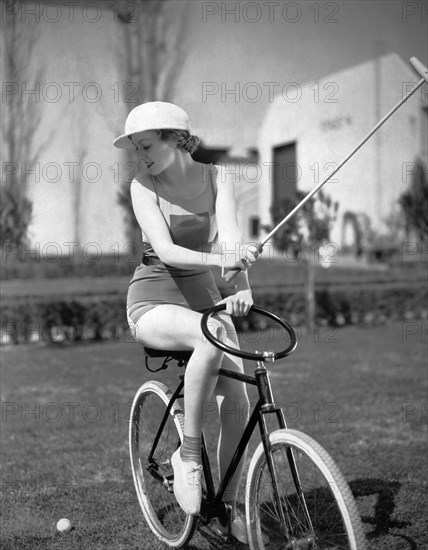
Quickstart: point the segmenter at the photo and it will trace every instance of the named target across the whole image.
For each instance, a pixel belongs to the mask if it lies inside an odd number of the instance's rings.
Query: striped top
[[[143,232],[143,256],[141,264],[137,266],[129,285],[127,297],[127,310],[130,317],[135,324],[147,310],[162,304],[174,304],[202,312],[222,299],[216,285],[211,270],[206,268],[180,268],[167,265],[160,260]],[[201,181],[200,193],[188,199],[179,199],[169,196],[157,178],[153,176],[153,185],[158,204],[169,230],[172,241],[177,245],[199,252],[211,252],[217,236],[217,225],[215,213],[216,188],[213,176],[216,169],[208,164],[205,181]]]
[[[206,181],[202,182],[202,191],[197,195],[184,200],[169,196],[157,177],[153,176],[152,181],[158,204],[167,225],[174,244],[196,251],[207,252],[211,250],[217,236],[218,231],[215,213],[216,190],[213,178],[213,170],[208,170]],[[154,250],[143,232],[142,233],[144,256],[158,258]]]

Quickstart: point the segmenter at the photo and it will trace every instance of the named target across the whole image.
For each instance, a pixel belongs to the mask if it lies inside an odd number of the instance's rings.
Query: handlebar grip
[[[238,274],[239,272],[243,271],[243,270],[237,267],[229,270],[224,277],[224,278],[227,283],[231,282]],[[263,244],[262,243],[258,243],[254,245],[260,254],[262,252],[263,248]],[[248,262],[247,269],[253,265],[249,263],[245,258],[241,258],[241,261],[244,265],[245,266]]]
[[[238,273],[242,271],[242,270],[238,268],[234,268],[229,271],[228,271],[224,277],[225,281],[228,283],[232,281],[238,274]]]

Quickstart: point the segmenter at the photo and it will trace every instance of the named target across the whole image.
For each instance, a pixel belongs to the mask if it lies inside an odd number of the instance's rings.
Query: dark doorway
[[[300,169],[297,164],[296,142],[291,143],[274,148],[273,153],[273,160],[274,164],[273,171],[273,190],[272,205],[277,206],[285,199],[289,199],[294,200],[296,195],[297,183],[300,177]]]

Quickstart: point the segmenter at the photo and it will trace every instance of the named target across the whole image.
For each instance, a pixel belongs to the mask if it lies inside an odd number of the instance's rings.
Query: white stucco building
[[[275,96],[261,127],[258,140],[260,175],[258,194],[258,206],[261,225],[271,224],[271,207],[283,198],[292,195],[294,190],[309,191],[326,178],[333,170],[357,145],[389,110],[420,80],[412,68],[397,55],[393,53],[327,76],[316,82],[309,82],[303,86],[291,83]],[[423,85],[381,128],[322,189],[339,204],[338,216],[330,238],[341,246],[351,238],[343,222],[352,212],[360,222],[369,221],[373,229],[381,233],[385,220],[391,212],[400,194],[408,188],[417,158],[421,158],[427,168],[428,98],[427,86]]]

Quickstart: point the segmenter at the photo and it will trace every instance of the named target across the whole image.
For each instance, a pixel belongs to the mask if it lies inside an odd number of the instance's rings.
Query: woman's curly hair
[[[196,151],[200,143],[200,139],[196,136],[190,134],[187,130],[177,129],[160,129],[158,131],[160,135],[160,139],[164,141],[172,141],[176,142],[178,150],[179,148],[191,154]]]

